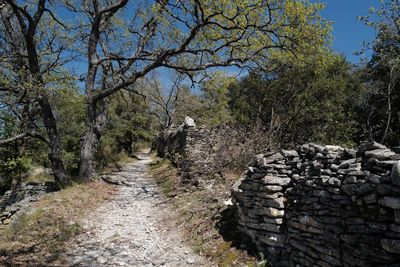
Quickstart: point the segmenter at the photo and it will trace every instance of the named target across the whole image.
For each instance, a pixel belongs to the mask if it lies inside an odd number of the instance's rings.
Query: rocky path
[[[74,239],[66,256],[72,266],[168,266],[174,267],[185,266],[214,266],[205,259],[195,254],[184,242],[183,238],[172,222],[174,213],[158,192],[156,184],[147,174],[148,163],[152,160],[143,153],[142,159],[125,166],[122,171],[110,174],[108,178],[111,182],[119,184],[119,190],[113,200],[93,212],[83,223],[86,232]]]

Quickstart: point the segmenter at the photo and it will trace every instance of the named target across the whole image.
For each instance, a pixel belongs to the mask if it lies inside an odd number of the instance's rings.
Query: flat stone
[[[375,142],[369,142],[361,144],[358,148],[358,151],[361,153],[363,153],[367,151],[381,149],[387,149],[387,147],[381,144],[374,141]]]
[[[378,193],[385,196],[389,195],[393,195],[395,196],[400,194],[400,188],[396,186],[394,186],[387,184],[381,184],[383,185],[378,185],[377,188]]]
[[[337,178],[331,178],[328,180],[328,184],[336,186],[340,186],[341,185],[341,181]]]
[[[286,157],[293,157],[291,158],[297,157],[299,156],[298,152],[295,150],[281,150],[281,153]]]
[[[356,190],[356,185],[354,184],[344,184],[346,185],[342,185],[340,189],[341,189],[341,191],[348,195],[352,195],[355,194]]]
[[[280,160],[284,160],[284,156],[281,153],[277,152],[279,153],[275,153],[271,155],[264,157],[264,164],[268,164],[273,163]]]
[[[356,163],[356,159],[354,158],[352,159],[350,159],[342,161],[339,166],[340,169],[349,168],[352,164]]]
[[[257,236],[257,239],[266,244],[270,246],[277,247],[284,247],[284,242],[285,238],[283,235],[276,233],[265,233],[265,235],[263,235]]]
[[[343,184],[355,184],[357,181],[357,177],[355,176],[348,176],[344,179]]]
[[[383,249],[389,252],[397,254],[400,254],[400,240],[388,239],[382,239],[380,242],[381,245]]]
[[[310,147],[314,148],[316,152],[320,153],[325,155],[326,154],[328,153],[328,149],[324,146],[314,143],[310,143],[310,145],[309,143]]]
[[[378,175],[374,174],[369,174],[371,175],[366,176],[368,182],[370,182],[374,184],[379,184],[381,183],[381,179],[382,177]]]
[[[393,183],[393,184],[398,185],[400,185],[400,161],[397,161],[393,166],[391,174],[391,179]]]
[[[262,180],[264,184],[273,184],[281,186],[285,186],[289,184],[291,181],[291,179],[289,178],[283,178],[275,176],[271,176],[267,175]]]
[[[364,184],[363,184],[359,187],[358,187],[356,191],[358,195],[363,195],[375,190],[376,189],[376,185],[370,183],[366,183]]]
[[[324,146],[330,151],[336,152],[339,151],[343,150],[343,148],[339,146],[329,145]]]
[[[388,149],[376,149],[378,150],[373,150],[367,151],[365,152],[365,156],[369,158],[375,158],[378,160],[383,160],[390,159],[390,157],[396,155],[396,153]]]
[[[284,189],[280,186],[266,186],[264,187],[267,192],[279,192],[283,190]]]
[[[284,216],[284,210],[279,210],[274,208],[270,208],[270,207],[268,208],[264,208],[263,210],[267,216],[275,218],[276,217],[278,217],[279,218]]]
[[[393,209],[400,209],[400,198],[396,197],[393,197],[387,196],[378,202],[382,205]]]

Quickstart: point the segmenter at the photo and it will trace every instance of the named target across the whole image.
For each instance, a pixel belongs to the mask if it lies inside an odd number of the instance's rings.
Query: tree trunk
[[[88,101],[87,105],[86,122],[86,130],[84,135],[81,139],[81,148],[80,155],[81,159],[80,166],[80,170],[79,174],[81,179],[88,181],[97,176],[94,163],[94,154],[97,149],[103,131],[106,125],[107,121],[107,104],[103,100],[100,104],[101,108],[98,114],[96,111],[96,104]]]
[[[49,161],[50,161],[55,181],[59,187],[64,187],[70,184],[71,181],[65,170],[65,168],[61,156],[62,151],[56,121],[53,114],[49,101],[46,95],[40,94],[37,99],[40,106],[41,116],[43,120],[46,131],[48,135],[50,148],[50,152],[48,155]]]
[[[93,127],[89,126],[88,127],[84,135],[81,140],[81,149],[80,154],[81,158],[80,167],[80,173],[79,171],[80,178],[84,180],[84,181],[88,181],[92,179],[92,178],[96,176],[96,173],[93,160],[93,156],[98,144],[99,139],[96,135]]]

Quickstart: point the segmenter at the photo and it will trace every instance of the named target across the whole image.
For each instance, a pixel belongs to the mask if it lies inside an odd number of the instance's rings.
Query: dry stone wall
[[[180,167],[182,183],[190,183],[197,184],[202,177],[210,174],[215,166],[216,158],[221,145],[227,143],[223,138],[227,132],[233,132],[228,126],[207,127],[203,126],[196,127],[185,124],[175,129],[171,130],[167,135],[162,145],[162,152],[158,154],[167,157],[173,161]]]
[[[248,235],[261,251],[267,254],[274,263],[289,266],[400,266],[400,155],[377,143],[370,143],[360,146],[358,150],[345,149],[337,146],[323,146],[311,143],[302,146],[296,150],[283,150],[279,152],[257,155],[243,178],[238,181],[232,192],[233,200],[238,212],[239,230]]]

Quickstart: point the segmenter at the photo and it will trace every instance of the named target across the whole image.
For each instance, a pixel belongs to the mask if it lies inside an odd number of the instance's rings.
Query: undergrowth
[[[114,190],[111,186],[101,182],[93,182],[85,184],[76,184],[61,191],[49,194],[38,201],[29,212],[20,214],[0,235],[0,265],[17,266],[51,266],[56,262],[63,251],[68,240],[82,231],[79,221],[84,215],[97,206],[110,198]]]
[[[237,177],[236,175],[228,175],[231,179],[227,178],[218,182],[210,189],[194,189],[186,188],[181,185],[177,170],[173,166],[169,160],[164,159],[154,158],[153,162],[150,167],[151,174],[159,185],[165,195],[168,196],[179,215],[178,226],[182,229],[195,252],[208,258],[215,262],[217,266],[223,267],[240,266],[258,266],[262,267],[266,266],[265,261],[249,254],[246,250],[240,249],[236,243],[228,238],[224,238],[220,233],[221,229],[221,218],[227,207],[222,203],[229,198],[231,185]],[[225,231],[236,231],[228,228],[234,224],[231,222],[224,222]]]

